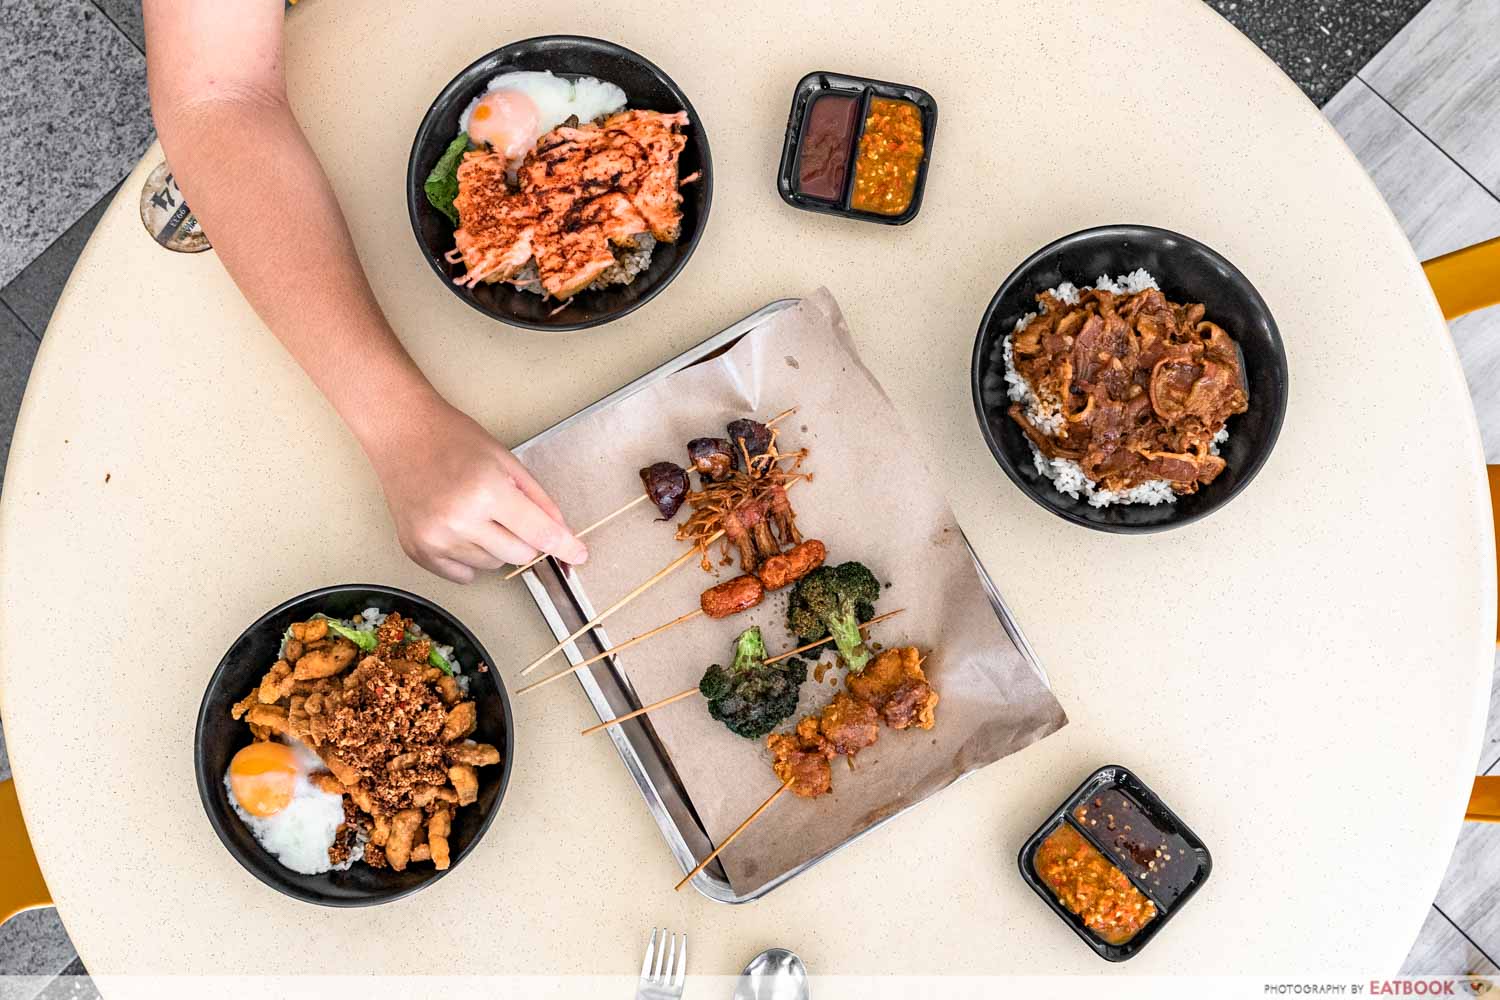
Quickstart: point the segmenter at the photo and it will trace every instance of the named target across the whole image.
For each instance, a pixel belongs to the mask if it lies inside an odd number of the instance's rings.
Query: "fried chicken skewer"
[[[649,492],[644,492],[578,532],[576,537],[581,538],[651,498]],[[503,579],[510,580],[547,558],[547,554],[543,553],[524,564],[516,566],[513,570],[506,574]],[[766,422],[765,426],[770,427],[796,411],[797,407],[793,406],[784,410]]]
[[[700,689],[696,686],[642,707],[629,713],[607,720],[581,731],[586,736],[616,726],[657,709],[700,693]],[[770,664],[781,661],[833,641],[831,636],[795,648],[768,658],[763,662]],[[877,616],[859,626],[861,632],[876,624],[887,620],[901,613],[905,609],[897,609]],[[629,642],[648,637],[657,630],[653,631]],[[598,657],[608,656],[613,650]],[[556,676],[565,676],[568,671]],[[580,664],[578,669],[587,664]]]
[[[678,891],[701,872],[725,849],[756,819],[784,793],[794,786],[796,778],[789,778],[758,807],[706,857],[674,887],[674,891]]]

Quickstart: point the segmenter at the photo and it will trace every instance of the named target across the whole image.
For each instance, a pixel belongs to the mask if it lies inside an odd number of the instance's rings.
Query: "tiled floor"
[[[1369,170],[1423,258],[1500,233],[1500,81],[1493,39],[1500,36],[1500,0],[1206,0],[1270,54],[1324,110]],[[32,358],[72,266],[114,190],[152,139],[144,75],[144,37],[139,0],[28,0],[7,5],[0,23],[0,471]],[[1500,827],[1472,825],[1464,830],[1446,880],[1406,966],[1411,972],[1500,974]],[[0,974],[60,975],[41,997],[96,996],[53,911],[26,914],[0,927]],[[1452,326],[1485,429],[1489,461],[1500,461],[1500,308],[1462,320]],[[1485,750],[1477,771],[1500,768],[1500,695],[1496,691]],[[90,123],[89,170],[77,171],[71,152],[79,120]],[[10,775],[0,730],[0,781]]]

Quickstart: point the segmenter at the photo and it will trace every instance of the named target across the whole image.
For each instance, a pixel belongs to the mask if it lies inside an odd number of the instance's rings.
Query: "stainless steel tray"
[[[606,730],[626,769],[641,793],[668,846],[685,873],[714,847],[647,715]],[[798,303],[795,298],[772,302],[724,330],[516,447],[516,452],[523,457],[526,449],[584,416],[610,406],[676,372],[716,356],[777,313]],[[553,634],[560,641],[594,616],[596,610],[576,573],[548,559],[521,576]],[[642,707],[629,678],[612,656],[575,675],[601,722]],[[736,905],[760,898],[906,810],[899,811],[830,850],[742,895],[735,893],[717,860],[695,878],[691,884],[707,898]],[[1046,676],[989,575],[975,557],[975,566],[996,614],[1008,636],[1045,683]],[[562,651],[573,666],[611,647],[611,641],[603,624],[586,633]]]

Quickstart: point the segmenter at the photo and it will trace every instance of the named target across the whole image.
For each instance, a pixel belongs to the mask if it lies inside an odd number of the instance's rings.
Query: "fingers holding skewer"
[[[576,537],[582,538],[650,498],[648,494],[643,493],[613,512],[586,527],[578,532]],[[542,561],[548,557],[548,553],[541,553],[529,561],[516,567],[503,578],[509,580]]]

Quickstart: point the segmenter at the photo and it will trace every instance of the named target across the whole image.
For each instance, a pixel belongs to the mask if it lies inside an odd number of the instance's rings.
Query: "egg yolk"
[[[471,140],[477,145],[486,143],[508,158],[517,158],[528,152],[539,137],[539,113],[536,103],[523,92],[512,90],[498,90],[482,98],[470,116],[468,132]]]
[[[230,784],[239,805],[253,816],[264,817],[274,815],[286,807],[292,799],[298,768],[295,755],[291,748],[283,744],[272,742],[255,742],[241,749],[232,760],[229,770]]]

